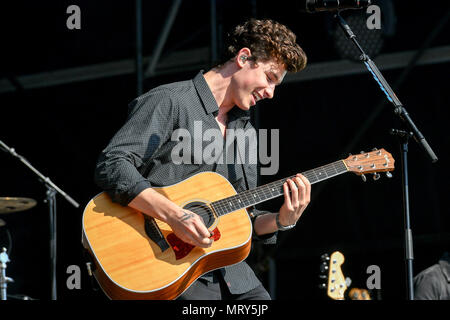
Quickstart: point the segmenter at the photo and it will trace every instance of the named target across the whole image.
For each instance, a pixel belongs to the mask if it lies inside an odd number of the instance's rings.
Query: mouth
[[[252,95],[253,98],[254,100],[255,105],[258,101],[262,100],[262,98],[257,92],[253,92]]]

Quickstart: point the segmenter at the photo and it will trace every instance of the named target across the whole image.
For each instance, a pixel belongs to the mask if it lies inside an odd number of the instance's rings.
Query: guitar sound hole
[[[202,217],[207,228],[208,228],[213,225],[215,221],[215,217],[211,209],[207,204],[200,202],[193,202],[184,206],[183,209],[186,209],[191,211],[197,214],[201,217]]]

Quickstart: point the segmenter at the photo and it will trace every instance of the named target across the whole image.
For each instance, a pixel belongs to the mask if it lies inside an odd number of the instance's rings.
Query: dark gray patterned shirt
[[[237,161],[236,157],[241,156],[245,157],[257,149],[256,139],[249,139],[245,146],[245,154],[241,155],[238,151],[234,152],[235,158],[227,162],[227,156],[219,157],[214,156],[217,161],[208,161],[202,153],[212,142],[206,138],[205,132],[209,129],[220,130],[215,118],[218,111],[218,105],[201,72],[194,79],[160,86],[135,99],[129,106],[129,115],[127,121],[101,153],[96,167],[95,178],[96,183],[112,197],[113,201],[125,206],[146,188],[172,185],[200,172],[207,171],[215,171],[228,179],[238,192],[250,188],[255,188],[257,181],[257,165],[247,158]],[[258,286],[260,282],[247,264],[244,262],[220,269],[233,294],[244,293]],[[240,128],[244,130],[253,129],[248,113],[235,106],[228,114],[227,130]],[[191,135],[191,149],[176,155],[183,158],[183,162],[178,164],[174,160],[173,149],[179,144],[181,139],[173,139],[173,133],[180,129],[187,130]],[[253,239],[261,240],[265,243],[276,243],[276,233],[259,238],[253,232]],[[229,147],[237,147],[224,142],[222,151]],[[208,280],[212,279],[211,273],[201,277]],[[255,216],[262,213],[255,209],[251,209]]]
[[[421,272],[414,277],[414,300],[450,300],[450,253],[446,251],[437,263]]]

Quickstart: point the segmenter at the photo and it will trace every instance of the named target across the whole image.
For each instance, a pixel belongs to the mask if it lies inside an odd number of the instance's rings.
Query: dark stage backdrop
[[[374,147],[388,149],[397,161],[392,179],[383,178],[364,182],[354,174],[347,174],[313,186],[311,204],[294,230],[280,234],[279,244],[264,249],[256,243],[249,259],[263,282],[268,286],[270,261],[274,261],[276,280],[275,299],[325,299],[325,292],[318,290],[320,255],[338,250],[345,254],[344,274],[352,278],[354,287],[366,287],[367,266],[378,265],[381,271],[381,290],[375,293],[384,300],[404,299],[406,295],[400,153],[398,142],[389,133],[389,129],[401,127],[390,105],[386,105],[371,126],[355,141],[366,120],[385,97],[369,74],[365,74],[282,84],[277,88],[274,100],[258,103],[260,128],[280,129],[280,167],[277,175],[260,177],[263,183],[347,157],[349,152],[369,151]],[[57,274],[59,299],[106,299],[102,294],[93,290],[87,275],[81,247],[81,218],[85,204],[101,190],[93,182],[94,167],[99,153],[126,118],[127,105],[136,95],[136,77],[131,74],[40,88],[0,93],[1,120],[0,139],[30,161],[39,170],[82,205],[77,209],[57,195]],[[66,25],[68,0],[55,4],[17,4],[6,11],[3,46],[2,77],[12,79],[18,76],[134,57],[134,7],[132,3],[112,4],[108,2],[77,1],[82,11],[82,30],[68,31]],[[450,248],[450,223],[446,200],[449,193],[447,165],[449,161],[448,107],[450,100],[448,81],[450,66],[449,62],[415,67],[396,92],[438,156],[439,162],[432,164],[413,140],[410,144],[409,161],[411,218],[414,241],[414,274],[437,261],[443,251]],[[0,228],[0,245],[11,248],[7,274],[16,281],[7,287],[10,294],[24,294],[36,299],[50,300],[49,227],[48,209],[44,202],[46,189],[33,173],[15,158],[0,152],[0,196],[29,197],[37,200],[38,205],[27,211],[0,216],[7,224]],[[248,16],[267,17],[284,22],[299,34],[299,39],[312,63],[338,59],[326,30],[324,16],[313,16],[273,7],[269,1],[257,1],[256,10],[251,1],[245,1],[239,14],[234,11],[236,3],[219,1],[218,19],[224,28]],[[397,34],[386,41],[384,53],[418,49],[447,9],[444,1],[439,10],[424,14],[413,0],[411,6],[397,4]],[[165,49],[172,50],[209,45],[209,1],[185,1]],[[144,55],[151,53],[170,3],[161,1],[151,6],[145,2],[143,9],[144,31]],[[166,82],[192,78],[199,70],[152,78],[145,81],[145,91]],[[66,283],[68,266],[79,266],[82,273],[81,289],[68,290]],[[448,45],[448,25],[432,43],[430,47]],[[402,69],[382,72],[391,84],[399,78]],[[260,206],[264,209],[277,210],[282,203],[281,197]],[[196,32],[197,36],[183,44],[182,40]],[[420,16],[423,24],[415,23]]]

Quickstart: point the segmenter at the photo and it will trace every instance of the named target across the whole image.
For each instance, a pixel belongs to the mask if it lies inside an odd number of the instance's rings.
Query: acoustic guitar
[[[112,202],[107,193],[100,193],[89,202],[84,211],[82,221],[82,243],[89,253],[95,265],[94,276],[105,293],[111,299],[142,299],[159,300],[174,299],[184,292],[196,279],[207,272],[243,261],[250,254],[252,227],[250,218],[246,208],[283,195],[283,184],[287,178],[275,181],[250,190],[237,193],[229,181],[216,172],[201,172],[173,185],[153,189],[181,207],[200,215],[213,235],[214,242],[211,247],[205,249],[184,243],[175,235],[167,224],[135,210]],[[360,175],[372,173],[376,179],[379,171],[388,174],[394,169],[394,161],[391,154],[382,149],[359,154],[302,173],[313,184],[347,172],[353,172]]]

